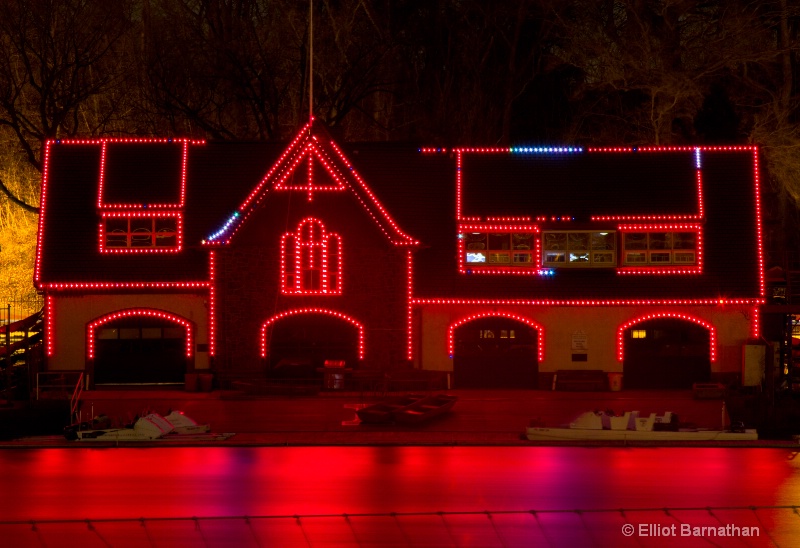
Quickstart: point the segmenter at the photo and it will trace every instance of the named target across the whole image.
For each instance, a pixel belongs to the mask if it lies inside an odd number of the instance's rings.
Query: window
[[[543,232],[543,265],[550,267],[612,267],[616,265],[616,232],[610,231],[569,231]]]
[[[166,252],[175,252],[180,251],[182,242],[182,225],[179,213],[145,213],[134,212],[130,213],[106,213],[102,214],[100,252],[127,252],[136,251],[147,252],[157,251]]]
[[[646,338],[646,330],[637,330],[633,329],[635,330],[631,330],[631,337],[634,339],[642,339]]]
[[[473,232],[463,235],[466,265],[491,265],[517,267],[535,267],[535,244],[534,233],[483,233]]]
[[[623,236],[624,247],[623,264],[632,266],[645,265],[697,265],[698,232],[670,232],[654,231],[652,232],[626,232]]]
[[[306,219],[300,223],[295,232],[284,234],[282,241],[281,257],[282,273],[282,293],[287,294],[341,294],[341,245],[339,235],[327,232],[323,223],[314,219]]]

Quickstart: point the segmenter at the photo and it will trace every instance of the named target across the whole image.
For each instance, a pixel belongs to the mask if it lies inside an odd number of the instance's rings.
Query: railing
[[[40,311],[43,307],[43,297],[36,295],[35,296],[19,298],[15,296],[4,298],[0,298],[0,326],[7,325],[28,317]]]
[[[88,377],[84,377],[83,371],[51,371],[49,372],[37,372],[36,376],[35,397],[38,400],[43,398],[58,399],[67,399],[78,390],[78,383],[88,382]]]
[[[30,376],[31,372],[30,363],[36,363],[40,355],[43,332],[42,318],[43,314],[41,308],[26,317],[19,318],[17,313],[24,308],[7,305],[0,308],[0,395],[5,399],[28,399],[30,394]]]
[[[81,398],[84,387],[84,378],[85,376],[83,372],[81,372],[72,395],[70,403],[70,417],[75,420],[77,420],[77,414],[80,403]],[[86,381],[88,385],[88,376],[86,376]]]

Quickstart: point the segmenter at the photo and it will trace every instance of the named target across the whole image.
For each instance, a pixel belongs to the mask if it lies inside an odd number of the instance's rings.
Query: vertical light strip
[[[210,280],[209,287],[209,324],[208,328],[209,332],[209,356],[215,356],[216,347],[215,343],[216,337],[216,258],[214,250],[210,250],[209,259],[209,276]]]
[[[105,169],[107,150],[107,141],[103,140],[101,143],[101,154],[99,171],[98,186],[98,192],[97,205],[98,209],[102,208],[103,204],[103,196],[105,176]]]
[[[462,176],[462,152],[460,149],[456,149],[456,220],[462,220],[462,185],[463,181]]]
[[[752,332],[751,334],[753,339],[758,339],[760,336],[760,310],[758,307],[754,307],[752,311],[752,326],[751,324]]]
[[[38,286],[41,276],[42,248],[43,244],[42,239],[44,232],[44,227],[49,169],[50,155],[50,151],[53,141],[47,140],[44,146],[42,184],[39,209],[39,218],[36,250],[34,270],[34,285]]]
[[[45,296],[45,324],[46,334],[45,332],[46,341],[45,345],[46,351],[46,356],[50,357],[54,355],[54,329],[53,325],[54,319],[54,309],[53,296],[48,293]]]
[[[186,186],[187,174],[188,152],[189,144],[188,140],[182,140],[182,159],[181,174],[179,207],[181,208],[185,207]]]
[[[704,204],[703,187],[702,172],[699,168],[696,172],[697,191],[698,201],[698,216],[701,220],[704,216]]]
[[[313,199],[313,192],[314,188],[313,179],[313,159],[314,155],[309,150],[308,157],[308,178],[307,182],[308,190],[308,200],[310,203]]]
[[[413,358],[413,352],[414,348],[413,341],[413,309],[412,305],[413,293],[413,256],[411,250],[407,250],[407,359],[412,362]]]
[[[762,219],[761,212],[760,185],[760,176],[758,152],[758,148],[754,147],[753,151],[754,173],[754,184],[756,208],[757,251],[758,255],[759,281],[759,296],[765,297],[765,281],[764,268],[763,245]]]

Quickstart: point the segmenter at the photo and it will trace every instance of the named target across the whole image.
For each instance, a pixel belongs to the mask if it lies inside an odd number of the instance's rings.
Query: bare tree
[[[532,113],[526,120],[536,118],[537,107],[544,111],[553,105],[535,105],[532,100],[553,69],[549,47],[550,42],[555,39],[554,14],[566,3],[546,0],[522,0],[518,2],[495,2],[440,0],[421,4],[408,20],[408,52],[409,64],[404,98],[411,105],[418,136],[446,143],[508,143],[514,134],[518,114],[523,111]]]
[[[580,125],[572,129],[576,138],[636,143],[646,142],[659,144],[694,139],[694,120],[712,84],[748,63],[762,62],[775,54],[762,40],[759,31],[762,26],[760,4],[736,1],[680,0],[605,0],[600,2],[579,0],[560,18],[563,40],[557,52],[564,62],[578,69],[582,77],[574,88],[573,103],[580,111],[577,117]]]
[[[17,145],[35,169],[41,170],[41,143],[47,138],[97,132],[109,118],[114,105],[91,103],[116,85],[119,69],[110,61],[116,43],[129,27],[128,3],[97,0],[8,0],[0,3],[0,127],[13,134]],[[0,187],[14,202],[31,211],[37,208],[13,194],[1,181]]]

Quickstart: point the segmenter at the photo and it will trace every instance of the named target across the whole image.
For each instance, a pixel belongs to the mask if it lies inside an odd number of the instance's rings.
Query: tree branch
[[[32,213],[39,214],[39,208],[31,205],[19,198],[6,186],[4,182],[0,178],[0,190],[14,203],[18,205],[27,211]]]

